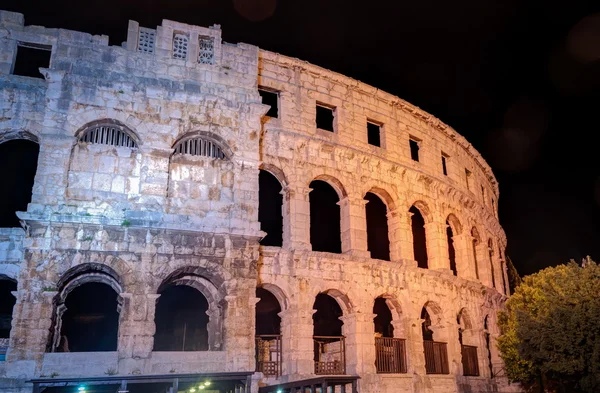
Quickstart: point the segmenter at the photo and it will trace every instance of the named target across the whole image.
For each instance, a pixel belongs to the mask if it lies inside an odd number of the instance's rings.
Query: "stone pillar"
[[[227,363],[225,367],[227,371],[240,370],[253,370],[255,365],[255,309],[256,299],[255,295],[256,281],[253,281],[251,285],[237,284],[236,288],[230,289],[227,293],[236,293],[225,297],[226,305],[224,312],[224,335],[223,339],[224,345],[224,349],[227,355]]]
[[[73,142],[74,138],[58,135],[42,135],[40,139],[40,149],[38,157],[38,164],[32,194],[31,204],[57,204],[64,203],[67,188],[69,167]]]
[[[412,261],[414,267],[417,267],[417,263],[415,259],[414,253],[414,249],[412,227],[412,217],[413,213],[406,211],[404,215],[400,214],[398,216],[398,235],[399,243],[398,247],[402,252],[402,258],[406,261]]]
[[[459,325],[452,322],[448,328],[447,341],[448,356],[449,370],[450,375],[462,375],[462,360],[461,345],[459,339]]]
[[[142,370],[144,366],[144,360],[150,357],[153,349],[154,341],[154,335],[156,330],[155,317],[156,304],[160,295],[156,294],[144,294],[120,293],[120,313],[119,324],[118,351],[119,373],[129,373],[136,369]]]
[[[423,345],[422,324],[424,320],[419,317],[414,318],[407,318],[408,323],[408,327],[406,339],[406,344],[408,368],[408,374],[412,373],[423,376],[426,375],[425,360],[424,349]]]
[[[282,187],[280,193],[282,196],[282,247],[286,249],[292,249],[292,236],[291,231],[293,223],[291,219],[291,215],[290,208],[291,202],[290,197],[291,191],[288,185]]]
[[[315,311],[308,306],[307,308],[302,308],[297,305],[291,305],[288,309],[283,311],[278,314],[281,318],[282,350],[282,375],[294,375],[294,378],[314,374],[314,367],[313,320],[312,318]]]
[[[342,329],[345,337],[346,369],[346,374],[359,375],[372,374],[376,372],[375,365],[375,346],[374,325],[373,320],[376,315],[371,313],[356,312],[339,318],[344,322]]]
[[[475,274],[471,264],[471,258],[468,256],[472,248],[470,243],[472,238],[469,234],[464,232],[460,234],[453,236],[453,245],[455,250],[455,254],[457,270],[457,275],[464,278],[471,279],[475,279]]]
[[[370,258],[371,256],[368,250],[367,238],[366,215],[365,205],[368,202],[362,198],[358,198],[353,196],[347,196],[339,201],[341,221],[341,235],[342,253],[346,253],[363,257]]]
[[[392,210],[388,210],[387,215],[389,239],[390,243],[390,260],[394,262],[398,262],[408,257],[407,246],[408,236],[411,232],[406,232],[406,229],[402,222],[402,214],[396,209]],[[415,259],[412,255],[412,245],[411,248],[410,259]]]
[[[290,186],[288,191],[289,208],[287,218],[284,214],[284,228],[286,223],[289,223],[290,234],[287,246],[294,250],[311,250],[312,248],[310,241],[310,211],[309,194],[312,189],[302,184],[297,183]]]
[[[433,221],[429,222],[426,222],[425,227],[427,248],[428,260],[428,268],[434,270],[444,270],[450,272],[449,265],[449,260],[445,228],[445,224],[437,221]]]

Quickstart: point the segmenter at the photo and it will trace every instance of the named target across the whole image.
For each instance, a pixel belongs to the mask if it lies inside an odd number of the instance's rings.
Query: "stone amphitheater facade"
[[[83,385],[89,391],[168,392],[301,392],[428,393],[517,391],[507,380],[494,341],[499,334],[496,314],[509,294],[504,257],[506,238],[497,218],[498,185],[489,166],[463,137],[433,116],[388,93],[323,68],[249,45],[222,43],[220,26],[205,28],[165,20],[154,30],[130,20],[127,41],[120,46],[108,46],[108,36],[26,25],[22,14],[0,11],[0,146],[22,139],[40,146],[31,199],[17,214],[21,227],[0,229],[0,276],[17,287],[1,301],[15,302],[3,346],[4,360],[0,362],[0,392],[71,392]],[[173,287],[190,287],[205,299],[204,333],[196,337],[203,345],[156,351],[161,320],[154,318],[165,291]],[[79,351],[63,323],[82,287],[95,284],[94,308],[112,300],[118,313],[113,350]],[[46,52],[50,59],[37,77],[17,75],[22,48]],[[278,326],[265,335],[258,328],[269,296],[277,301],[270,314]],[[260,177],[277,181],[268,206],[264,206]],[[338,324],[327,334],[317,333],[316,315]],[[282,212],[271,227],[259,221],[260,210]],[[79,348],[93,348],[100,340],[94,333]],[[84,311],[77,323],[96,323]],[[165,342],[181,332],[161,335]]]

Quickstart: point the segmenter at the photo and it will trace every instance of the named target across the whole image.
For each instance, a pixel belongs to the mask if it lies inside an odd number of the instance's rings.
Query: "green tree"
[[[499,323],[502,333],[498,340],[498,346],[506,367],[508,377],[514,382],[519,382],[530,391],[538,391],[568,393],[600,393],[600,266],[587,257],[580,266],[573,261],[565,265],[547,268],[533,275],[526,276],[506,304],[506,310],[499,313]]]

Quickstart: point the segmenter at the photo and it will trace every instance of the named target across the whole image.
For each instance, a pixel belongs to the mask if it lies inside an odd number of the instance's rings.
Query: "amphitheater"
[[[508,286],[504,252],[507,240],[497,218],[498,185],[489,166],[463,136],[431,115],[394,96],[350,78],[297,59],[262,50],[253,45],[222,43],[220,26],[201,27],[165,20],[154,30],[129,21],[126,43],[110,47],[108,37],[61,29],[24,25],[24,15],[0,10],[0,158],[4,196],[0,218],[0,392],[263,393],[392,393],[513,392],[494,342],[499,334],[496,314],[506,301]]]

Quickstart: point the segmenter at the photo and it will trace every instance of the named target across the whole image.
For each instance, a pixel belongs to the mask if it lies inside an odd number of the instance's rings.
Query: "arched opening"
[[[428,259],[426,242],[425,221],[423,216],[418,208],[414,205],[408,210],[411,215],[411,224],[413,239],[413,245],[414,257],[418,264],[418,267],[423,268],[428,268]]]
[[[0,167],[2,171],[0,178],[3,190],[0,194],[0,227],[20,227],[19,219],[14,212],[27,210],[27,205],[31,202],[32,192],[37,166],[39,150],[39,145],[33,141],[22,139],[13,139],[0,144]]]
[[[493,250],[493,244],[492,239],[488,239],[488,252],[490,267],[492,286],[494,288],[496,288],[495,273],[494,269],[493,256],[494,251]]]
[[[387,300],[382,297],[378,297],[375,301],[373,309],[374,317],[376,360],[375,364],[377,373],[406,373],[407,371],[405,339],[399,338],[394,338],[395,333],[393,323],[393,316]]]
[[[499,248],[500,267],[500,273],[502,277],[502,290],[505,295],[509,295],[510,290],[509,289],[507,285],[506,274],[506,269],[505,260],[501,248]]]
[[[334,298],[324,293],[320,293],[316,297],[313,307],[316,311],[313,315],[313,327],[315,374],[326,375],[338,375],[345,374],[345,353],[344,338],[342,334],[342,330],[343,322],[339,319],[343,314],[341,307]]]
[[[17,285],[16,281],[0,276],[0,352],[0,361],[5,360],[5,355],[8,348],[12,319],[12,314],[16,299],[12,292],[17,290]]]
[[[472,241],[472,249],[474,265],[476,277],[478,279],[480,278],[479,273],[478,263],[477,252],[477,247],[479,246],[480,240],[479,235],[477,230],[474,226],[471,231]]]
[[[450,222],[446,219],[446,231],[447,243],[449,259],[449,265],[451,270],[455,276],[457,276],[456,257],[456,251],[454,245],[454,234]]]
[[[69,292],[63,305],[65,309],[62,314],[62,320],[58,345],[56,349],[57,352],[80,352],[117,351],[119,320],[119,313],[118,294],[111,286],[100,282],[88,282],[80,285]]]
[[[489,326],[489,316],[484,317],[484,335],[488,364],[489,374],[491,378],[494,378],[493,368],[492,361],[492,357],[490,343],[491,336]]]
[[[368,192],[364,198],[367,202],[365,207],[366,211],[367,237],[368,250],[371,254],[371,258],[390,261],[390,246],[388,228],[387,211],[387,207],[383,201],[375,194]]]
[[[256,292],[256,296],[259,300],[255,307],[256,325],[256,349],[257,371],[262,373],[266,376],[277,376],[281,375],[281,319],[278,314],[281,312],[281,307],[276,297],[268,290],[261,288],[257,288]]]
[[[447,343],[439,340],[441,340],[445,329],[440,320],[436,321],[433,320],[427,307],[423,307],[421,312],[422,326],[422,332],[424,349],[426,372],[428,374],[449,374],[449,367],[447,349]]]
[[[463,370],[463,376],[479,376],[479,369],[477,347],[477,334],[472,327],[471,321],[467,314],[465,308],[459,312],[457,317],[459,342],[461,346],[461,354]]]
[[[154,339],[154,351],[205,351],[209,349],[208,340],[208,327],[209,317],[207,313],[208,309],[208,302],[205,296],[198,290],[189,286],[172,284],[165,287],[160,293],[155,313],[156,331]]]
[[[340,211],[339,201],[339,197],[335,189],[325,181],[316,180],[309,183],[312,190],[309,195],[310,211],[310,239],[313,251],[318,251],[336,253],[341,253]]]
[[[268,171],[260,170],[259,175],[259,203],[258,216],[261,226],[261,230],[268,234],[261,240],[260,244],[267,246],[276,246],[281,247],[283,240],[283,225],[282,206],[283,202],[282,187],[278,179]]]

